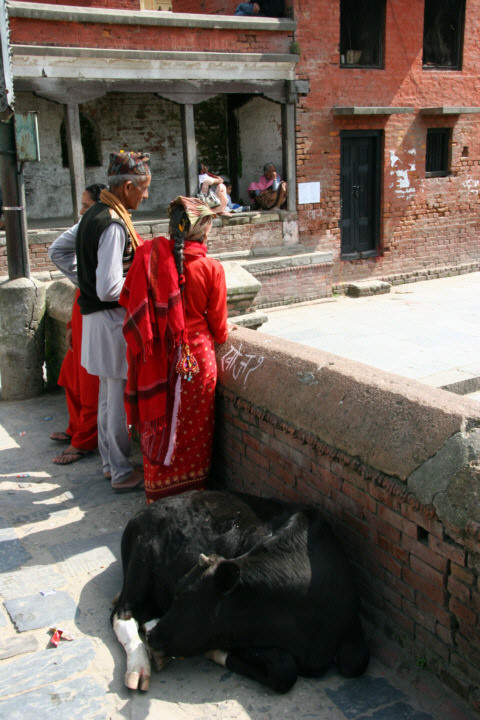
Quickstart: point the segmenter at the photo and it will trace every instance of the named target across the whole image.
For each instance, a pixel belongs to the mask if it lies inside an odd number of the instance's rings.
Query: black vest
[[[124,228],[126,240],[123,255],[125,259],[129,242],[129,235],[123,221],[117,216],[112,218],[109,207],[103,203],[97,202],[84,214],[78,228],[76,240],[77,274],[80,293],[78,302],[83,315],[102,310],[119,307],[119,302],[104,302],[98,298],[96,290],[96,272],[98,261],[98,249],[100,236],[113,222],[117,222]]]

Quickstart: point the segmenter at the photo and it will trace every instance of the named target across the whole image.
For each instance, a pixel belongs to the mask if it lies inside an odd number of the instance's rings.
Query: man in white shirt
[[[143,489],[143,477],[141,469],[133,467],[129,459],[130,442],[123,397],[127,375],[126,345],[122,330],[125,311],[118,303],[124,280],[139,241],[131,223],[128,211],[137,209],[141,202],[147,198],[151,175],[147,164],[148,156],[141,153],[121,153],[111,154],[108,173],[109,191],[102,191],[100,201],[89,209],[78,224],[59,237],[49,250],[49,256],[65,275],[77,283],[80,289],[79,303],[83,318],[81,363],[90,374],[98,375],[100,379],[98,419],[98,444],[105,476],[110,477],[113,490],[120,493]]]

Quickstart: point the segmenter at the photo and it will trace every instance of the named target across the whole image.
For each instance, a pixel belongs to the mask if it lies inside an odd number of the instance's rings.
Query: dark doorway
[[[353,132],[343,131],[341,135],[341,181],[340,185],[341,201],[341,255],[343,259],[357,259],[374,255],[378,249],[379,233],[381,131],[359,131]]]

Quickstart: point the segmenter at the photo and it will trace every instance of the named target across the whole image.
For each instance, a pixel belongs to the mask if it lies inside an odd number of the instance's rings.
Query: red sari
[[[73,304],[71,320],[72,338],[72,349],[68,349],[62,365],[57,383],[65,388],[66,398],[69,415],[69,425],[65,433],[71,436],[70,444],[75,448],[83,450],[94,450],[97,446],[97,418],[99,383],[99,378],[89,374],[81,364],[82,315],[77,300],[81,291],[77,290]]]
[[[199,373],[190,381],[182,380],[181,397],[174,452],[169,466],[153,464],[144,456],[144,472],[147,503],[192,489],[205,489],[210,471],[215,417],[214,413],[217,372],[214,343],[223,343],[227,338],[227,296],[224,270],[219,262],[206,256],[206,246],[200,243],[186,241],[184,249],[185,301],[186,325],[188,330],[190,353],[194,355],[199,365]]]

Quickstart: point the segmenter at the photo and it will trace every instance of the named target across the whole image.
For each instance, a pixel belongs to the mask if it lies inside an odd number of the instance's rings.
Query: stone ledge
[[[142,10],[135,11],[118,8],[113,9],[66,6],[27,2],[17,2],[11,0],[8,4],[8,13],[10,17],[18,17],[36,20],[41,20],[67,22],[154,26],[223,29],[239,29],[292,32],[296,30],[296,22],[289,18],[260,18],[240,17],[224,15],[181,13]]]
[[[19,45],[11,44],[11,52],[13,56],[30,56],[70,58],[106,58],[110,65],[116,60],[139,60],[147,62],[193,62],[197,63],[206,62],[214,63],[281,64],[293,65],[299,61],[299,56],[291,54],[273,53],[253,53],[249,52],[241,53],[199,51],[141,50],[83,47],[36,45]]]
[[[290,255],[284,255],[273,257],[266,259],[251,259],[242,261],[242,266],[250,272],[255,275],[273,271],[291,270],[298,268],[319,265],[326,265],[331,266],[333,262],[333,253],[314,251],[315,252]]]
[[[357,464],[381,473],[406,495],[412,491],[412,502],[430,503],[451,532],[468,534],[470,523],[475,531],[480,517],[477,498],[480,486],[476,468],[480,458],[480,408],[476,402],[372,367],[269,335],[240,328],[217,351],[219,385],[240,399],[276,416],[299,431],[310,433],[327,446],[352,458]],[[246,376],[241,364],[242,356],[262,360],[252,362],[253,369]],[[435,480],[437,476],[443,480],[437,497]],[[462,487],[468,490],[469,503],[462,500]]]

